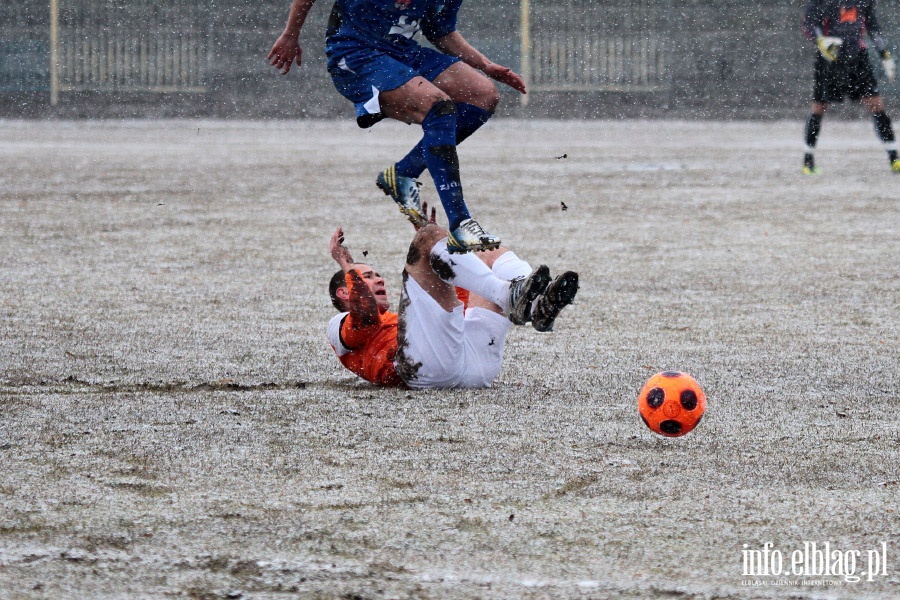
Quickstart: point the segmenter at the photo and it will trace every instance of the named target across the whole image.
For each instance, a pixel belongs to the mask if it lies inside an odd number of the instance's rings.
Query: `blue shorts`
[[[390,91],[398,88],[417,76],[421,76],[430,81],[434,81],[439,75],[460,59],[411,43],[411,47],[400,53],[389,55],[383,52],[361,47],[344,52],[338,51],[328,52],[328,70],[338,92],[356,105],[357,124],[363,128],[370,127],[385,117],[381,112],[378,96],[380,91]]]

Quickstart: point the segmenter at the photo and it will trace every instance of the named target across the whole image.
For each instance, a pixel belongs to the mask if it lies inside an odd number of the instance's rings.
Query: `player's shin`
[[[420,140],[413,148],[410,152],[399,161],[395,165],[398,175],[409,178],[416,179],[422,174],[426,167],[422,141]]]
[[[807,152],[812,152],[816,145],[821,129],[822,115],[814,113],[810,113],[805,125],[805,143],[807,148]]]
[[[889,161],[893,164],[898,158],[895,136],[891,120],[884,111],[873,114],[874,125],[876,133],[883,144],[888,154]]]
[[[458,145],[469,137],[490,119],[493,113],[476,106],[465,103],[457,103],[456,132],[456,144]],[[422,140],[414,148],[395,165],[397,174],[401,176],[417,179],[426,168],[426,164]]]
[[[808,175],[813,175],[819,173],[819,169],[815,166],[814,155],[814,151],[821,128],[822,118],[822,114],[811,113],[806,121],[804,141],[805,141],[804,168],[804,172]]]
[[[463,220],[470,218],[463,196],[458,159],[455,143],[456,129],[456,108],[451,100],[436,102],[422,122],[425,163],[434,182],[449,222],[449,230],[454,231]]]
[[[477,106],[465,103],[459,103],[456,105],[458,114],[457,117],[456,140],[457,144],[461,143],[475,132],[490,119],[493,113]]]
[[[443,280],[452,285],[465,289],[486,299],[498,305],[501,309],[506,310],[509,288],[509,282],[501,279],[481,260],[473,253],[460,254],[450,252],[447,245],[448,239],[444,237],[434,245],[430,252],[430,260],[433,271]]]
[[[511,281],[518,278],[527,277],[532,271],[532,267],[525,261],[519,257],[512,251],[507,250],[495,259],[492,265],[491,269],[499,278],[507,281]]]

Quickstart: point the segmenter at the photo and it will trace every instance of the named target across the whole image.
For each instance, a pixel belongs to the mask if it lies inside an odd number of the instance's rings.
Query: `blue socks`
[[[456,145],[460,144],[490,119],[493,113],[473,105],[459,102],[456,106],[457,113],[456,122]],[[396,171],[398,175],[415,179],[419,177],[426,168],[422,142],[420,142],[402,159],[396,163]]]
[[[464,201],[460,178],[458,158],[456,148],[457,111],[453,101],[445,100],[435,104],[422,122],[423,137],[420,143],[423,149],[424,162],[434,182],[449,222],[449,229],[452,231],[457,228],[460,222],[471,217]]]
[[[458,114],[457,118],[456,139],[457,144],[461,143],[476,131],[490,119],[493,113],[487,111],[479,107],[464,103],[460,103],[456,105]]]

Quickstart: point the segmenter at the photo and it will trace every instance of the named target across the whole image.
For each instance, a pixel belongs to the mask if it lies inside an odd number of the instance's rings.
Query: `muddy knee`
[[[430,253],[435,244],[442,239],[447,237],[447,231],[439,226],[430,224],[418,230],[409,248],[406,263],[409,267],[420,264],[426,265],[430,265]]]

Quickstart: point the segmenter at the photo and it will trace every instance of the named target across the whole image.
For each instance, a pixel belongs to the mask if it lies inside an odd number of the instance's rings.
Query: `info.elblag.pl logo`
[[[772,542],[765,542],[760,549],[751,549],[748,544],[743,544],[742,556],[743,564],[743,577],[784,578],[793,577],[802,578],[821,578],[814,582],[805,579],[757,580],[744,580],[743,585],[839,585],[840,581],[820,579],[838,577],[849,583],[859,582],[862,578],[871,581],[888,575],[887,542],[880,542],[880,546],[866,550],[834,548],[829,542],[820,543],[804,540],[802,548],[783,551],[774,547]]]

